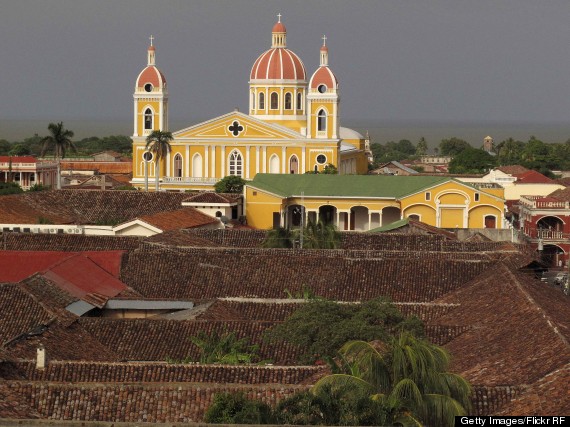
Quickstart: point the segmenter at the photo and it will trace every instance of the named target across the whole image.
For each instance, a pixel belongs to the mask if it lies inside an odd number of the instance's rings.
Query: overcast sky
[[[287,28],[287,46],[301,57],[310,76],[318,65],[322,34],[327,34],[330,67],[339,78],[343,119],[447,121],[505,121],[564,122],[570,119],[570,0],[350,0],[309,0],[287,1],[263,0],[86,0],[0,0],[0,119],[132,119],[132,93],[138,72],[145,67],[150,34],[154,34],[158,65],[169,82],[171,120],[188,119],[188,125],[235,109],[247,110],[249,72],[256,57],[271,46],[271,30],[279,11]]]

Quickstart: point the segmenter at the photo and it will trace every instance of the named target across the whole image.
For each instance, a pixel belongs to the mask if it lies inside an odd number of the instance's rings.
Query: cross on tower
[[[323,38],[323,46],[326,46],[326,39],[327,39],[326,35],[323,35],[322,40]]]
[[[149,38],[150,40],[151,46],[153,46],[153,43],[154,37],[152,34]]]
[[[238,121],[234,121],[229,127],[228,129],[232,132],[233,136],[238,136],[240,132],[242,132],[244,129],[242,125],[240,125]]]
[[[279,24],[281,21],[281,15],[282,17],[281,13],[279,13],[277,14],[278,20]]]

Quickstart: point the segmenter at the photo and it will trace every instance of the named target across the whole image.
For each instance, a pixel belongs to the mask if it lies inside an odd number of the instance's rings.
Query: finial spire
[[[326,46],[326,41],[327,39],[326,35],[323,35],[322,40],[323,38],[323,46]]]
[[[148,66],[154,66],[155,64],[155,48],[153,45],[154,36],[151,35],[149,38],[151,43],[148,49]]]
[[[149,37],[150,41],[150,45],[153,46],[153,44],[154,36],[152,35]]]
[[[277,14],[278,20],[279,24],[281,21],[281,15],[282,17],[281,13],[279,13]]]
[[[320,66],[328,66],[328,47],[326,46],[326,42],[327,38],[326,35],[323,35],[322,40],[323,40],[323,44],[320,49]]]

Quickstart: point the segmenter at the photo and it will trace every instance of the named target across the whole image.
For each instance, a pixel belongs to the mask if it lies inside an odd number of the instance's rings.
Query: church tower
[[[309,82],[309,92],[307,96],[307,111],[308,115],[307,126],[307,136],[319,139],[334,139],[339,138],[339,108],[340,98],[338,92],[338,80],[328,65],[328,48],[326,45],[326,36],[323,36],[323,44],[320,50],[320,65],[311,78]]]
[[[134,129],[133,136],[147,136],[154,130],[168,131],[168,96],[167,83],[163,74],[156,66],[156,49],[153,43],[153,36],[150,36],[151,43],[148,49],[147,60],[147,65],[139,74],[136,81],[134,96]]]
[[[306,72],[303,62],[295,53],[287,48],[287,32],[285,26],[281,21],[281,15],[278,13],[278,21],[272,28],[272,43],[271,48],[260,55],[254,63],[250,73],[249,114],[254,117],[283,125],[302,133],[306,125]]]

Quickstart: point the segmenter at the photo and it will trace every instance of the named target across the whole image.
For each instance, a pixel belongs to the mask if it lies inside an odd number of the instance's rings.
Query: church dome
[[[320,66],[313,74],[310,80],[309,85],[310,89],[316,89],[320,92],[323,93],[330,89],[338,90],[338,79],[328,66],[328,48],[325,43],[327,38],[323,36],[324,42],[320,49]]]
[[[167,84],[166,80],[163,73],[156,67],[155,62],[156,48],[151,44],[148,49],[148,62],[147,67],[142,70],[139,74],[136,81],[136,88],[143,88],[144,91],[151,92],[155,88],[166,88]]]
[[[273,26],[272,33],[272,47],[260,55],[253,64],[250,75],[250,80],[306,80],[306,71],[303,63],[299,57],[292,51],[286,48],[286,29],[279,16],[279,21]]]

